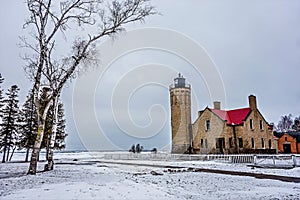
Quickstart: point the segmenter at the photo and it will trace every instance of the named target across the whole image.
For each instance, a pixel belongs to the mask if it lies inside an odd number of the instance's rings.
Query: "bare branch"
[[[44,125],[47,109],[42,109],[38,94],[42,83],[44,82],[49,85],[52,91],[49,95],[47,106],[59,96],[63,88],[68,81],[76,77],[80,71],[86,69],[88,65],[83,66],[82,64],[92,62],[97,62],[96,53],[96,43],[106,37],[113,36],[121,31],[125,30],[124,25],[129,23],[138,21],[142,22],[147,16],[157,14],[157,10],[149,4],[150,0],[116,0],[105,2],[102,0],[62,0],[55,3],[51,0],[27,0],[27,7],[30,15],[28,20],[24,23],[24,28],[32,27],[35,30],[33,36],[36,44],[31,44],[24,38],[20,38],[24,47],[33,50],[33,55],[26,58],[28,64],[24,71],[29,74],[34,83],[33,88],[34,101],[36,106],[39,124],[38,135],[34,148],[30,165],[29,173],[34,174],[36,170],[36,154],[38,154],[44,132]],[[79,27],[86,28],[97,24],[100,29],[98,32],[88,34],[84,37],[74,40],[70,52],[62,57],[55,57],[55,48],[57,33],[60,32],[67,34],[69,29],[76,24]]]

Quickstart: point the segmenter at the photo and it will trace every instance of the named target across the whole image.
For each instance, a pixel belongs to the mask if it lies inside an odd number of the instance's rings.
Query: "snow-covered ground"
[[[26,174],[28,167],[28,163],[14,162],[24,160],[24,154],[16,154],[13,161],[9,163],[0,164],[0,199],[300,199],[300,183],[288,182],[266,179],[258,179],[250,177],[198,172],[186,172],[168,173],[166,168],[157,167],[161,165],[217,169],[281,175],[295,177],[300,177],[300,171],[299,167],[287,170],[277,169],[252,169],[243,164],[236,164],[208,161],[163,161],[119,160],[104,160],[104,153],[94,152],[82,152],[80,153],[55,153],[56,163],[55,170],[49,172],[39,173],[34,176]],[[39,163],[39,170],[43,169],[43,163]],[[163,175],[152,175],[153,171]],[[131,164],[126,166],[125,162]],[[155,165],[156,167],[152,167],[148,165]]]

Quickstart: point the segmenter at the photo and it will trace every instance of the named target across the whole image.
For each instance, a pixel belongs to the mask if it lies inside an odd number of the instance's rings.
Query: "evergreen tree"
[[[29,161],[28,160],[29,152],[33,147],[36,136],[37,128],[37,116],[34,102],[33,101],[33,96],[32,92],[30,92],[25,103],[24,104],[21,113],[21,119],[22,123],[21,128],[21,132],[19,146],[21,148],[25,148],[26,150],[25,162]]]
[[[297,116],[294,120],[294,123],[292,127],[294,129],[292,130],[299,131],[300,131],[300,115],[298,118]]]
[[[58,118],[57,131],[55,140],[55,144],[54,149],[59,150],[61,150],[65,148],[66,147],[65,143],[65,139],[68,134],[66,132],[66,121],[64,113],[63,103],[59,103],[58,106]]]
[[[18,93],[19,89],[17,85],[13,85],[8,91],[6,94],[7,98],[3,100],[4,106],[2,110],[2,115],[3,115],[2,119],[0,135],[0,146],[2,150],[3,154],[2,162],[8,161],[9,157],[10,149],[16,145],[16,141],[19,127],[19,122],[18,120],[19,116],[18,97]]]
[[[129,152],[131,152],[135,153],[135,145],[133,144],[130,149]]]
[[[2,84],[4,80],[4,77],[3,79],[1,72],[0,74],[0,83],[1,84]],[[0,85],[0,89],[1,87],[1,85]]]
[[[4,79],[1,74],[0,72],[0,117],[2,117],[2,108],[4,104],[3,103],[3,91],[2,86],[1,86],[4,80]]]

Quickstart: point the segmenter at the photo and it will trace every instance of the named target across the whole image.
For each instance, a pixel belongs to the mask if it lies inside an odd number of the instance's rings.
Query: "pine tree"
[[[1,86],[4,80],[4,79],[1,74],[0,72],[0,117],[2,117],[2,113],[3,101],[3,91],[2,86]]]
[[[8,91],[6,94],[7,98],[3,100],[4,106],[2,110],[3,117],[2,119],[0,137],[0,146],[2,150],[3,154],[3,157],[2,162],[8,161],[9,157],[10,149],[16,145],[16,141],[19,127],[18,117],[19,119],[19,112],[18,101],[19,103],[18,97],[18,93],[19,89],[17,85],[13,85]]]
[[[33,101],[33,96],[32,92],[30,92],[27,97],[27,99],[23,106],[21,113],[21,119],[22,123],[21,128],[21,133],[19,145],[20,148],[25,148],[26,150],[25,162],[29,161],[28,160],[29,152],[33,147],[36,136],[37,128],[37,116],[34,102]]]
[[[294,129],[292,130],[299,131],[300,131],[300,115],[298,118],[297,116],[294,120],[294,123],[292,127]]]
[[[68,134],[67,135],[65,128],[66,130],[66,121],[64,113],[63,103],[61,101],[58,105],[58,118],[57,131],[55,140],[55,144],[54,149],[59,150],[61,150],[65,148],[66,147],[65,142],[65,138],[66,138]]]

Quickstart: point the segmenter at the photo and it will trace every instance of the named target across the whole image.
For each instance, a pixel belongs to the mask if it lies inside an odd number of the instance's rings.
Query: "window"
[[[175,96],[174,95],[173,102],[175,102],[175,105],[179,104],[178,103],[178,98]]]
[[[200,146],[202,149],[204,145],[203,144],[203,139],[201,139],[200,142]]]
[[[263,130],[263,122],[264,121],[260,120],[260,130]]]
[[[238,138],[238,144],[239,148],[243,148],[243,139],[242,138]]]
[[[219,138],[214,139],[216,140],[216,148],[220,148]]]
[[[254,150],[255,146],[254,138],[251,138],[252,147]]]
[[[208,148],[208,142],[206,138],[205,141],[205,147]]]
[[[210,120],[206,120],[206,130],[209,130],[210,128]]]
[[[250,119],[250,129],[253,130],[254,129],[253,126],[253,121],[254,120]]]
[[[225,148],[225,142],[224,138],[216,138],[216,148],[220,148],[221,149]]]
[[[264,140],[265,139],[261,138],[262,148],[264,148],[265,147]]]
[[[285,141],[287,141],[287,137],[285,137]]]
[[[272,141],[273,140],[269,139],[269,149],[273,148],[272,147]]]
[[[229,138],[229,147],[232,148],[233,148],[233,145],[232,138]]]

